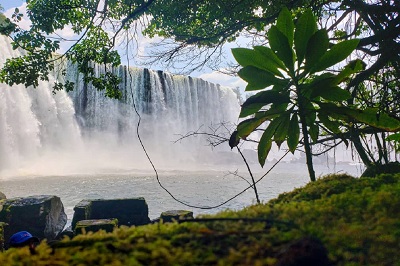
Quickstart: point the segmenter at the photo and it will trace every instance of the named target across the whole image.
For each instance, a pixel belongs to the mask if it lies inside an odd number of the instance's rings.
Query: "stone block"
[[[111,232],[116,228],[118,227],[118,220],[116,219],[97,219],[95,220],[84,220],[78,221],[75,227],[74,233],[76,235],[84,233],[92,232],[96,232],[100,230],[103,230],[107,232]]]
[[[164,222],[172,222],[173,220],[186,219],[193,219],[193,212],[185,210],[168,210],[170,211],[162,212],[160,218]]]
[[[144,198],[131,198],[127,199],[105,199],[83,200],[76,205],[74,209],[74,215],[72,221],[72,228],[75,228],[78,221],[85,220],[105,219],[114,218],[118,219],[118,224],[121,225],[131,226],[144,225],[150,223],[150,220],[148,216],[148,206]]]

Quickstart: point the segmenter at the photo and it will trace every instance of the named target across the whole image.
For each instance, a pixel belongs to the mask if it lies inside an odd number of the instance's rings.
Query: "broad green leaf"
[[[272,145],[272,141],[270,138],[268,141],[264,142],[260,142],[258,146],[258,159],[261,166],[262,167],[264,166],[265,162],[266,159],[271,149]]]
[[[250,115],[252,115],[260,110],[264,105],[263,103],[257,103],[255,104],[249,104],[245,106],[242,106],[241,111],[239,117],[241,118],[246,117]]]
[[[287,84],[287,81],[283,79],[279,79],[269,72],[265,71],[253,66],[246,66],[239,71],[238,74],[242,79],[248,82],[248,85],[247,85],[245,90],[248,91],[260,90],[270,86],[273,85],[283,85]]]
[[[287,137],[287,142],[290,152],[294,153],[297,147],[299,142],[300,130],[298,118],[297,114],[293,114],[289,124],[288,132]]]
[[[239,137],[244,139],[249,135],[257,128],[269,118],[268,116],[263,116],[265,117],[256,117],[249,119],[243,121],[238,124],[237,129],[238,135]]]
[[[338,86],[333,86],[335,87],[319,87],[314,90],[315,94],[313,95],[318,96],[319,96],[326,100],[331,101],[343,101],[348,99],[351,98],[351,94],[348,91],[343,89]]]
[[[288,93],[281,93],[277,91],[270,90],[267,90],[259,92],[258,93],[250,97],[242,104],[242,108],[252,104],[261,104],[266,105],[272,103],[279,103],[277,104],[284,103],[288,103],[290,102],[290,98]]]
[[[294,24],[291,13],[286,7],[284,7],[279,14],[278,18],[277,19],[276,27],[286,36],[289,42],[289,46],[292,47],[293,45],[294,25]]]
[[[287,136],[290,122],[290,112],[286,112],[280,116],[279,119],[281,121],[275,132],[274,136],[274,140],[278,146],[279,148],[282,143],[283,143]]]
[[[267,58],[273,62],[277,67],[283,70],[286,69],[286,68],[283,62],[278,58],[276,54],[271,48],[263,46],[254,46],[253,49],[263,55],[263,58]]]
[[[355,120],[362,123],[387,131],[392,132],[400,131],[400,120],[394,118],[383,112],[379,112],[379,109],[375,108],[368,108],[364,110],[354,109],[355,108],[337,106],[331,103],[319,103],[319,105],[324,112],[329,113],[330,116],[340,119],[344,119],[348,118],[347,121]]]
[[[367,124],[371,126],[393,132],[400,131],[400,120],[389,116],[388,114],[381,112],[380,113],[378,108],[368,108],[364,110],[357,110],[348,108],[346,114],[350,116],[356,120]]]
[[[318,115],[318,117],[321,123],[329,130],[336,134],[341,133],[340,129],[339,128],[340,124],[336,121],[331,121],[327,115],[320,112]]]
[[[273,135],[275,134],[276,130],[279,125],[281,121],[280,121],[279,117],[270,122],[263,134],[258,145],[258,159],[261,166],[263,167],[268,154],[271,148],[272,140]]]
[[[308,42],[310,38],[317,30],[317,24],[313,15],[311,9],[307,9],[300,17],[297,22],[296,25],[296,29],[294,35],[294,41],[297,58],[297,60],[299,63],[299,66],[303,60],[305,56],[306,51]]]
[[[396,133],[396,134],[389,135],[386,139],[390,141],[396,141],[400,142],[400,133]]]
[[[348,63],[336,77],[335,79],[335,83],[338,84],[344,81],[351,75],[360,71],[364,70],[366,65],[365,64],[362,60],[358,59],[357,59]]]
[[[317,124],[310,124],[309,127],[309,134],[313,142],[316,142],[318,140],[319,132],[319,128]]]
[[[233,50],[232,48],[232,53],[239,64],[244,67],[249,66],[253,66],[263,70],[268,71],[278,76],[282,76],[282,73],[277,69],[278,65],[275,62],[275,61],[261,53],[257,50],[248,49],[244,48],[234,48]]]
[[[321,29],[317,31],[310,37],[310,38],[307,45],[306,52],[305,56],[306,60],[305,66],[307,70],[310,70],[321,58],[326,52],[329,46],[329,39],[327,31],[325,29]]]
[[[331,67],[340,62],[349,56],[354,50],[357,46],[360,40],[356,39],[351,39],[353,40],[346,40],[334,45],[331,49],[327,51],[315,65],[311,68],[310,73],[312,73],[325,70],[330,67]]]
[[[276,52],[277,55],[280,60],[284,62],[285,66],[290,70],[286,72],[294,72],[293,50],[292,49],[289,43],[289,41],[287,37],[275,26],[271,26],[270,30],[268,32],[268,38],[271,49]]]

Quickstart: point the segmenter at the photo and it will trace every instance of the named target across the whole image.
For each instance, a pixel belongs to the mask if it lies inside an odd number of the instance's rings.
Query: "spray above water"
[[[137,116],[133,107],[134,102],[142,118],[139,131],[144,143],[156,165],[165,169],[177,169],[184,170],[190,167],[201,168],[203,164],[211,161],[216,155],[201,136],[190,138],[174,143],[180,136],[199,129],[203,131],[222,122],[233,123],[237,121],[239,106],[236,95],[232,90],[199,79],[143,69],[120,66],[114,70],[122,80],[120,86],[123,96],[121,100],[107,99],[102,92],[98,91],[89,84],[85,84],[74,66],[68,64],[66,78],[76,84],[75,90],[68,94],[64,91],[60,91],[53,95],[52,90],[53,77],[49,82],[41,82],[37,89],[0,84],[0,169],[2,176],[27,175],[57,175],[114,172],[136,170],[151,170],[150,165],[145,156],[136,136]],[[4,50],[0,57],[0,66],[5,62],[6,58],[16,56],[17,52],[12,49],[7,39],[1,36],[0,43]],[[218,148],[222,151],[230,149],[226,146]],[[101,72],[101,67],[97,67],[95,71]]]

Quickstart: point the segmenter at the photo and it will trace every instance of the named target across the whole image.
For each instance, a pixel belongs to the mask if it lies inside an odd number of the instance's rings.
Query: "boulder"
[[[75,235],[81,234],[89,232],[96,232],[100,230],[103,230],[107,232],[111,232],[116,228],[118,227],[118,220],[116,219],[98,219],[94,220],[84,220],[78,221],[75,227],[75,232],[74,230]]]
[[[15,198],[2,200],[0,204],[0,222],[6,223],[7,225],[4,229],[4,235],[6,243],[11,236],[11,235],[19,231],[28,231],[33,235],[41,239],[46,239],[49,241],[56,239],[57,235],[62,231],[67,222],[67,216],[64,211],[64,207],[59,197],[48,195],[42,195],[36,196]]]
[[[162,212],[160,218],[164,222],[171,222],[175,220],[184,219],[193,219],[193,212],[185,210],[168,210],[170,211]]]
[[[74,230],[78,221],[85,220],[107,219],[114,218],[118,220],[119,225],[133,226],[149,224],[150,220],[148,216],[148,206],[144,198],[139,198],[117,199],[105,199],[83,200],[74,207],[74,215],[72,221],[72,227]]]
[[[5,199],[6,199],[6,195],[0,191],[0,200]]]

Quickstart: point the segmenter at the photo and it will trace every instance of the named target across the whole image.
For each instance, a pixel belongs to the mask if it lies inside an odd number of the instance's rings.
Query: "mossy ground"
[[[39,244],[36,254],[31,255],[28,249],[13,249],[0,254],[0,265],[274,265],[290,243],[308,235],[320,239],[328,251],[329,258],[334,265],[400,265],[400,173],[371,178],[355,178],[345,175],[327,176],[302,188],[281,195],[277,198],[265,204],[251,206],[240,211],[226,211],[215,215],[203,217],[208,219],[203,221],[165,224],[155,224],[137,227],[122,227],[112,233],[98,232],[94,234],[80,235],[71,240],[66,239],[57,243],[52,247],[45,243]]]

